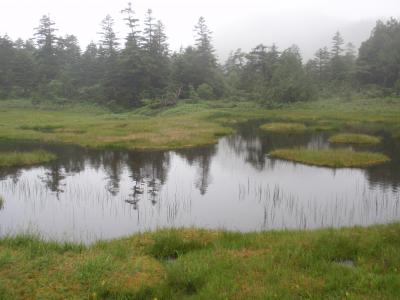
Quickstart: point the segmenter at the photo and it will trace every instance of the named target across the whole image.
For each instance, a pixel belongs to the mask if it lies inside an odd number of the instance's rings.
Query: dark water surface
[[[383,132],[383,144],[367,149],[384,152],[392,158],[391,163],[367,169],[336,169],[314,167],[268,158],[267,153],[275,148],[302,146],[317,148],[329,147],[327,133],[319,133],[299,135],[279,135],[260,132],[256,123],[251,123],[242,126],[236,134],[221,139],[217,145],[181,151],[156,152],[96,151],[76,147],[4,142],[0,143],[0,151],[15,150],[45,149],[58,153],[59,159],[53,163],[27,169],[0,169],[0,195],[6,200],[0,212],[0,235],[30,232],[38,233],[47,238],[89,243],[101,239],[115,238],[162,227],[192,226],[205,228],[250,231],[272,229],[333,227],[386,223],[400,220],[400,145]]]

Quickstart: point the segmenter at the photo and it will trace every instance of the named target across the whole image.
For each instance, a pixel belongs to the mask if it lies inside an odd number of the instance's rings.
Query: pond
[[[266,154],[275,148],[303,146],[314,148],[328,148],[329,133],[308,133],[292,135],[270,134],[259,131],[257,121],[240,126],[235,134],[220,139],[218,144],[194,149],[158,152],[137,152],[106,150],[90,150],[72,146],[48,145],[29,143],[0,143],[0,151],[42,149],[52,151],[58,155],[58,159],[52,163],[30,168],[0,169],[0,195],[5,199],[0,214],[0,236],[27,232],[40,234],[43,238],[89,243],[102,239],[110,239],[165,227],[195,227],[241,231],[254,231],[274,229],[308,229],[386,223],[400,220],[400,144],[382,131],[383,142],[371,149],[387,154],[392,159],[390,163],[366,169],[334,169],[308,166],[271,158]]]

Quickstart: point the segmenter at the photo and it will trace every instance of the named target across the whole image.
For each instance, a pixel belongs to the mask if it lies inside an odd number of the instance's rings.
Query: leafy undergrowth
[[[346,298],[395,299],[400,289],[400,223],[366,228],[329,229],[313,231],[276,231],[257,233],[247,233],[217,232],[191,229],[169,230],[137,235],[129,238],[107,242],[101,242],[89,247],[77,245],[48,242],[29,236],[0,239],[0,299],[271,299],[296,299],[300,298],[315,299],[342,299]]]
[[[368,144],[372,145],[375,144],[379,144],[382,140],[378,137],[365,134],[361,134],[343,133],[344,134],[339,134],[332,136],[329,140],[330,143],[349,144]]]
[[[381,153],[369,152],[366,151],[358,152],[345,149],[328,149],[318,150],[302,148],[298,148],[294,149],[278,149],[269,153],[270,156],[276,158],[293,161],[305,164],[311,165],[331,167],[337,168],[366,167],[382,164],[390,161],[389,157]]]
[[[0,152],[0,167],[14,167],[27,166],[34,165],[51,161],[56,159],[56,155],[42,150],[27,152]]]
[[[260,128],[265,131],[277,133],[301,133],[305,131],[307,129],[305,125],[300,123],[269,123],[262,125]]]

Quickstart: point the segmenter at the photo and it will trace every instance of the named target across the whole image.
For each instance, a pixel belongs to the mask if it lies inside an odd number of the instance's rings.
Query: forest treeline
[[[92,42],[82,51],[75,35],[58,36],[55,22],[47,15],[42,17],[31,40],[12,40],[8,35],[0,36],[0,99],[21,98],[44,99],[58,101],[89,101],[101,104],[133,107],[141,105],[146,98],[152,100],[155,106],[174,104],[179,99],[209,99],[228,98],[234,100],[256,100],[264,104],[306,101],[320,96],[345,95],[354,92],[369,92],[380,96],[400,94],[400,21],[393,18],[385,22],[378,21],[370,36],[358,50],[350,43],[346,43],[338,31],[333,37],[331,45],[317,50],[313,59],[303,63],[299,48],[295,45],[282,51],[276,46],[257,45],[248,54],[239,49],[231,53],[224,65],[218,62],[212,43],[212,34],[202,16],[194,27],[195,39],[193,45],[175,52],[170,51],[163,23],[153,17],[153,12],[149,9],[141,22],[137,17],[130,3],[121,13],[121,17],[129,30],[127,36],[122,39],[118,38],[114,30],[114,19],[108,14],[101,23],[98,43]]]

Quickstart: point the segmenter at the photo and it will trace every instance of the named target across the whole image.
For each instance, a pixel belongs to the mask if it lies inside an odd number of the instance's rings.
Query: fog
[[[138,18],[142,21],[147,8],[153,9],[155,18],[160,19],[165,24],[171,50],[177,50],[193,43],[193,28],[199,17],[204,16],[213,34],[216,52],[220,60],[224,60],[231,50],[238,48],[247,50],[261,43],[268,45],[275,43],[281,50],[296,43],[301,49],[305,59],[310,58],[317,49],[326,45],[330,47],[330,41],[335,31],[339,30],[347,42],[352,42],[357,46],[368,37],[377,19],[386,19],[400,16],[400,0],[356,0],[352,1],[336,0],[282,0],[278,1],[264,0],[206,0],[198,1],[176,0],[141,0],[132,2]],[[109,13],[116,21],[115,28],[120,39],[124,38],[126,31],[120,12],[126,6],[127,0],[82,0],[0,0],[0,35],[7,34],[14,39],[20,37],[26,39],[32,37],[42,15],[49,14],[56,23],[59,35],[72,34],[78,36],[82,49],[92,40],[97,41],[101,20]]]

